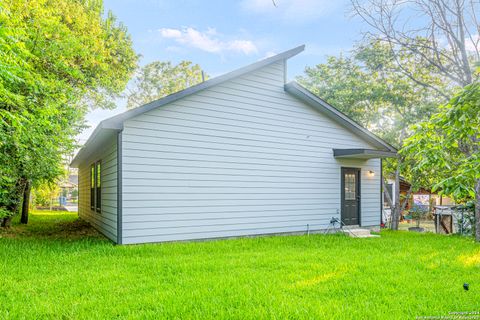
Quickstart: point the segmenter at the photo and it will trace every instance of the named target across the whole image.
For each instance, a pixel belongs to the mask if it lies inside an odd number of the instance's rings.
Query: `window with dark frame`
[[[96,184],[95,180],[95,166],[96,165],[92,164],[90,170],[90,206],[91,210],[95,210],[95,188]]]
[[[90,206],[91,210],[95,210],[97,212],[101,213],[101,161],[92,164],[90,170]]]
[[[96,206],[96,210],[97,212],[101,212],[101,161],[100,161],[96,163]]]

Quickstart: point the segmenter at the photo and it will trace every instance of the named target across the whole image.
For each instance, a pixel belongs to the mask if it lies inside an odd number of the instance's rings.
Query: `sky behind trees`
[[[219,75],[302,44],[306,45],[305,52],[289,61],[288,76],[290,80],[301,74],[307,65],[311,66],[325,61],[326,55],[337,55],[352,48],[356,40],[360,39],[363,25],[359,19],[350,17],[350,0],[275,0],[276,7],[271,0],[214,1],[120,0],[105,0],[105,10],[110,10],[126,25],[132,37],[135,51],[141,55],[140,66],[156,60],[169,61],[175,64],[183,60],[188,60],[198,64],[212,77]],[[87,117],[90,128],[85,130],[79,137],[80,143],[84,143],[96,125],[102,120],[126,110],[125,101],[118,101],[116,110],[94,110]]]

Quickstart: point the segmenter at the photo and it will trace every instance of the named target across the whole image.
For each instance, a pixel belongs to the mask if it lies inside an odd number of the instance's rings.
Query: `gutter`
[[[382,193],[383,185],[383,160],[384,159],[380,158],[380,226],[384,223],[383,220],[383,191]]]

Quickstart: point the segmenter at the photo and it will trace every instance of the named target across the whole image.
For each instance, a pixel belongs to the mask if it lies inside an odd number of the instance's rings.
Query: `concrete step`
[[[370,234],[368,235],[359,235],[355,236],[351,234],[348,236],[356,238],[378,238],[381,236],[379,235]]]
[[[370,229],[362,228],[343,228],[342,231],[343,232],[347,235],[351,237],[363,238],[372,237],[380,237],[377,235],[372,235]]]

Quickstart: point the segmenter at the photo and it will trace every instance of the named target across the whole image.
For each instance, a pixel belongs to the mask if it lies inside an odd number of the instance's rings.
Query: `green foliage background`
[[[401,153],[414,164],[413,169],[420,175],[428,175],[434,177],[434,189],[453,196],[459,200],[476,197],[475,187],[480,179],[480,83],[474,83],[462,89],[449,103],[442,106],[430,119],[416,124],[412,128],[415,132],[407,141]]]
[[[200,66],[189,61],[182,61],[175,66],[170,62],[154,61],[144,66],[138,70],[130,91],[127,97],[127,108],[134,108],[182,90],[202,82],[203,81],[202,70]]]
[[[64,160],[75,148],[75,137],[84,125],[84,116],[90,107],[111,108],[112,97],[121,93],[136,66],[137,57],[132,48],[132,42],[124,26],[110,13],[104,15],[102,1],[82,0],[8,0],[0,3],[0,188],[0,208],[13,214],[17,211],[26,182],[36,184],[55,179],[62,171]]]

